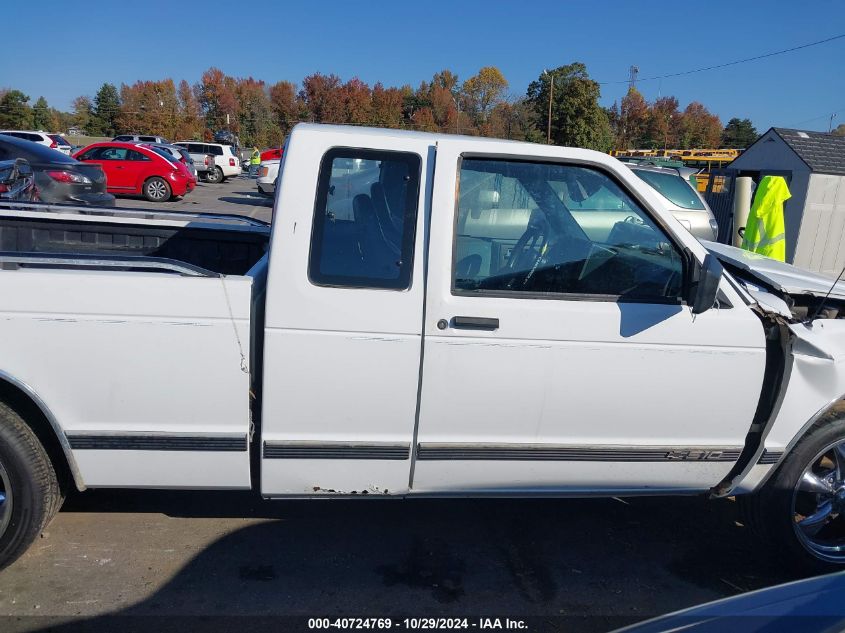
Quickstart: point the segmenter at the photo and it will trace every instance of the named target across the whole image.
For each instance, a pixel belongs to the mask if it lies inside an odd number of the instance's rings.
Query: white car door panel
[[[429,144],[422,141],[401,151],[366,150],[337,147],[337,136],[326,136],[326,145],[312,143],[294,147],[299,162],[287,165],[277,196],[282,213],[277,215],[269,277],[266,313],[262,424],[261,490],[267,496],[399,494],[408,491],[419,379],[423,306],[424,216]],[[289,142],[292,148],[300,142],[294,134]],[[319,192],[315,210],[313,190]]]
[[[699,490],[716,484],[738,457],[755,410],[765,363],[763,326],[723,281],[723,305],[694,316],[686,303],[671,298],[681,293],[682,241],[670,247],[664,217],[647,212],[634,183],[587,164],[545,165],[549,158],[537,158],[537,165],[460,155],[467,148],[446,142],[439,145],[432,213],[422,387],[413,482],[413,492],[539,492]],[[590,213],[590,230],[581,232],[570,220]],[[607,230],[595,230],[604,217],[609,222]]]

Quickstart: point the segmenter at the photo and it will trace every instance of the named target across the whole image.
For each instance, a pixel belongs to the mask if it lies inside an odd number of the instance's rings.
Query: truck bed
[[[269,227],[254,219],[208,214],[157,213],[134,209],[98,210],[52,207],[16,204],[14,209],[7,205],[0,205],[0,251],[5,255],[48,255],[59,264],[66,266],[76,255],[85,258],[99,257],[98,261],[114,260],[117,265],[122,262],[140,267],[152,260],[183,263],[203,271],[233,275],[244,275],[265,255],[269,241]],[[39,258],[39,265],[44,265],[44,258]],[[16,258],[16,264],[27,264]]]
[[[258,343],[252,327],[260,327],[266,274],[268,227],[251,219],[197,214],[28,208],[0,207],[0,336],[3,342],[0,373],[14,367],[14,378],[35,393],[53,418],[59,420],[72,453],[71,467],[81,486],[249,488],[249,442],[251,378],[260,375]],[[39,353],[33,353],[33,341],[39,341]]]

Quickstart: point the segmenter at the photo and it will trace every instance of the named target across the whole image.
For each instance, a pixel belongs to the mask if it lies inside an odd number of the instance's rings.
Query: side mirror
[[[716,257],[711,254],[707,254],[702,264],[696,264],[696,269],[693,273],[692,304],[692,314],[700,314],[712,308],[716,302],[720,282],[723,272],[723,267]]]

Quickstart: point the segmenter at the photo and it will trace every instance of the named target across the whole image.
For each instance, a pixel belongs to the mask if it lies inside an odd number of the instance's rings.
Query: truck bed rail
[[[7,270],[14,270],[22,266],[90,268],[127,268],[140,270],[158,269],[188,276],[215,277],[220,277],[220,274],[191,264],[161,257],[141,256],[124,256],[90,255],[67,253],[14,252],[0,251],[0,269]]]
[[[270,224],[259,219],[241,215],[204,212],[174,211],[163,211],[117,207],[101,207],[81,206],[35,202],[0,201],[0,212],[7,211],[48,211],[54,213],[80,214],[92,216],[111,217],[120,217],[146,219],[198,220],[234,224],[241,224],[258,227],[268,228]]]

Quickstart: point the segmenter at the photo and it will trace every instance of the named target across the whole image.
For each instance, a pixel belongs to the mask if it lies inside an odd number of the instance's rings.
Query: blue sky
[[[284,79],[297,82],[316,71],[388,85],[417,84],[447,67],[464,80],[486,65],[498,66],[510,83],[510,92],[521,95],[543,69],[582,60],[596,81],[625,81],[630,64],[638,65],[643,78],[745,58],[845,33],[845,3],[840,0],[744,2],[546,1],[536,0],[388,1],[372,0],[305,2],[249,2],[137,0],[133,2],[44,0],[36,3],[10,2],[3,7],[3,54],[0,58],[0,86],[21,89],[34,100],[41,94],[55,107],[69,110],[72,99],[81,94],[93,95],[101,84],[170,77],[196,82],[204,70],[213,65],[234,76],[252,76],[271,83]],[[820,46],[730,68],[637,85],[649,101],[661,95],[675,95],[684,107],[689,101],[699,100],[726,121],[733,116],[750,117],[761,132],[772,125],[827,130],[830,112],[838,112],[833,124],[845,123],[845,38]],[[626,84],[603,85],[602,102],[607,106],[624,96]]]

